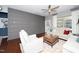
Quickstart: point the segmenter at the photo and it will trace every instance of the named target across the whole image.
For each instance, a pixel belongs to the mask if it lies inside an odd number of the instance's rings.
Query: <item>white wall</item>
[[[54,27],[53,26],[53,16],[46,16],[45,19],[45,31],[46,33],[50,33],[50,28]]]
[[[54,16],[52,15],[50,16],[45,17],[45,32],[48,33],[52,34],[56,32],[57,24],[57,15]],[[52,28],[52,32],[50,32],[50,28]]]
[[[56,33],[57,25],[57,15],[53,16],[53,33]]]

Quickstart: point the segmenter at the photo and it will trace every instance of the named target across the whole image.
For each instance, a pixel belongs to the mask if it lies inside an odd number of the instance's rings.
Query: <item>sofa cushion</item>
[[[30,38],[36,38],[36,34],[32,34],[34,35],[29,35]]]
[[[78,37],[71,35],[67,42],[63,45],[64,49],[68,49],[66,50],[70,51],[74,53],[75,51],[75,53],[79,53],[79,43],[76,42],[76,40]]]

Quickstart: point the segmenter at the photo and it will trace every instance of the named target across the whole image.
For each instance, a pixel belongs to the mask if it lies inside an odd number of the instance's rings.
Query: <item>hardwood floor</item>
[[[13,39],[11,40],[6,40],[9,38],[3,38],[0,46],[0,53],[21,53],[20,47],[19,43],[21,43],[20,40],[20,38]],[[35,35],[38,37],[44,36],[45,33],[41,33],[39,34]]]
[[[1,45],[0,48],[0,53],[21,53],[20,47],[19,42],[20,44],[20,39],[18,38],[16,39],[6,41],[8,40],[6,39],[2,39]]]

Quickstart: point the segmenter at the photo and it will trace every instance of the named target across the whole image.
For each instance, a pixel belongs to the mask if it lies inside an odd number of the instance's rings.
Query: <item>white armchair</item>
[[[23,30],[22,30],[19,32],[20,36],[21,44],[20,45],[22,52],[27,53],[32,53],[41,52],[43,49],[43,38],[37,38],[35,34],[33,35],[28,36],[27,32],[26,32]]]

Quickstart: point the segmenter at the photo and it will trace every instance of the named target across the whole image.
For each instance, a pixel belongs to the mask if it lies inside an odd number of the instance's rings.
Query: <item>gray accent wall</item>
[[[25,30],[26,30],[29,35],[41,33],[45,32],[45,17],[40,16],[36,15],[30,13],[17,10],[10,8],[8,10],[8,21],[9,19],[8,24],[8,39],[11,40],[9,39],[14,39],[19,37],[19,34],[20,30],[24,29]]]

